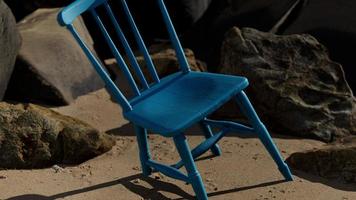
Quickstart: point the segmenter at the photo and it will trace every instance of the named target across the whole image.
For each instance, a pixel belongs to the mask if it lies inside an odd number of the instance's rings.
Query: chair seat
[[[213,112],[239,92],[248,86],[248,80],[243,77],[201,72],[190,72],[180,76],[172,81],[165,81],[173,78],[171,76],[177,76],[177,73],[162,79],[160,88],[155,90],[150,91],[141,99],[132,105],[132,110],[128,112],[124,113],[125,118],[137,125],[164,136],[169,137],[179,133],[193,124],[201,120],[208,115]]]

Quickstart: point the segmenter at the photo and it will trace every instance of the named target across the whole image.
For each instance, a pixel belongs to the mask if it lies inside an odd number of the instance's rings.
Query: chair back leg
[[[137,138],[137,141],[139,149],[139,153],[142,170],[144,176],[148,176],[151,175],[152,171],[152,170],[147,164],[147,162],[150,158],[149,147],[147,139],[147,130],[141,127],[134,125]]]
[[[201,177],[197,169],[188,144],[186,138],[183,134],[179,134],[173,138],[178,152],[180,156],[181,157],[185,167],[188,174],[189,179],[198,200],[206,200],[208,199],[206,191]]]
[[[236,101],[242,111],[246,116],[257,133],[259,138],[277,165],[280,171],[283,175],[285,179],[290,181],[294,179],[293,178],[292,175],[288,166],[284,161],[266,128],[259,118],[248,98],[246,94],[242,91],[236,95]]]
[[[202,129],[206,139],[208,139],[212,137],[213,135],[210,125],[206,124],[201,122],[200,125],[201,129]],[[220,156],[222,154],[221,151],[221,150],[218,144],[214,144],[211,148],[211,152],[216,156]]]

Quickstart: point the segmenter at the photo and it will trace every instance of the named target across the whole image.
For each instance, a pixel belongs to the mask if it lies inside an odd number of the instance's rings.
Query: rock
[[[144,39],[147,46],[154,44],[156,39],[168,39],[167,31],[164,23],[162,19],[162,16],[156,1],[126,0],[129,7],[141,34]],[[212,0],[176,0],[172,1],[164,1],[171,18],[174,24],[178,35],[184,34],[187,30],[191,29],[204,14],[207,10],[212,2]],[[105,39],[100,31],[99,32],[95,21],[93,20],[92,16],[84,14],[83,17],[90,33],[93,37],[95,42],[95,48],[100,56],[103,60],[108,59],[113,57],[109,47],[106,44]],[[118,20],[123,30],[131,30],[130,26],[126,23],[126,16],[122,10],[121,1],[110,1],[110,5]],[[102,18],[104,24],[111,24],[110,19],[106,15],[106,11],[99,9],[96,10]],[[125,31],[127,38],[132,45],[136,43],[131,31]],[[107,28],[109,33],[115,38],[116,32],[112,27],[108,26]]]
[[[40,8],[48,8],[63,7],[67,5],[73,1],[71,0],[60,0],[62,1],[54,0],[4,0],[9,6],[13,12],[15,16],[17,21],[21,20],[26,16],[30,14],[36,10]]]
[[[173,73],[179,71],[179,64],[174,50],[169,45],[163,44],[155,44],[157,45],[152,45],[149,49],[153,63],[155,64],[156,71],[161,78]],[[195,58],[194,52],[189,49],[185,49],[185,54],[192,71],[206,71],[205,64]],[[143,56],[137,56],[138,63],[141,67],[146,78],[150,82],[153,80],[150,75],[149,71],[147,70],[146,63]],[[108,65],[108,67],[116,76],[120,76],[119,68],[118,67],[115,59],[109,59],[104,62]],[[128,60],[126,58],[127,62],[128,64]]]
[[[355,24],[356,18],[355,12],[356,6],[356,1],[342,0],[335,1],[333,0],[309,0],[301,9],[296,17],[297,18],[280,33],[285,34],[308,33],[315,37],[324,45],[329,49],[331,59],[339,63],[341,63],[344,69],[347,81],[355,94],[356,91],[356,81],[355,77],[356,73],[354,50],[356,45],[356,28]]]
[[[225,30],[227,30],[232,26],[237,25],[242,27],[246,26],[255,28],[261,30],[267,31],[271,29],[280,19],[293,5],[298,0],[267,0],[263,1],[257,0],[234,0],[229,2],[225,9],[216,21],[216,24],[225,25]],[[226,25],[229,24],[229,26]]]
[[[15,19],[10,10],[4,2],[0,0],[0,100],[2,100],[13,70],[17,54],[19,50],[21,43],[21,39],[18,31],[16,25]]]
[[[310,35],[299,35],[281,36],[265,33],[249,28],[240,29],[234,28],[227,33],[222,50],[222,64],[221,73],[244,76],[248,78],[251,84],[249,88],[248,93],[257,110],[272,131],[283,134],[290,134],[305,137],[314,137],[327,141],[333,140],[333,136],[339,137],[351,134],[356,134],[356,101],[350,89],[345,80],[341,65],[330,60],[326,48]],[[226,112],[232,109],[225,109]]]
[[[288,165],[295,169],[326,178],[331,179],[341,179],[346,182],[351,183],[356,183],[356,136],[351,136],[342,139],[334,143],[327,145],[320,149],[311,150],[303,152],[293,153],[287,160]]]
[[[299,0],[232,0],[222,0],[218,1],[213,1],[209,9],[193,28],[193,30],[186,34],[184,40],[185,46],[192,49],[196,54],[199,59],[201,59],[207,63],[209,67],[209,71],[217,71],[220,61],[220,51],[222,42],[223,42],[225,33],[234,26],[243,27],[250,27],[258,29],[258,30],[267,31],[271,30],[294,5]]]
[[[51,168],[53,169],[55,173],[57,173],[64,172],[64,168],[61,167],[57,165],[53,165]]]
[[[14,105],[2,102],[0,105],[0,168],[10,169],[31,168],[39,168],[48,167],[57,164],[78,164],[110,150],[114,144],[113,139],[109,136],[98,131],[85,123],[70,117],[64,116],[49,109],[31,104],[20,104]]]
[[[69,31],[59,25],[56,20],[59,9],[39,9],[19,23],[18,25],[23,41],[18,57],[13,74],[10,81],[6,95],[7,100],[23,102],[38,102],[51,105],[65,105],[71,102],[77,97],[102,88],[104,84],[94,70],[89,61]],[[83,23],[79,18],[74,24],[80,34],[91,48],[94,44]]]
[[[191,26],[195,23],[202,17],[209,7],[212,1],[213,0],[197,0],[193,1],[189,0],[181,0],[179,1],[167,1],[166,3],[170,13],[171,17],[180,27],[183,26],[187,27]]]
[[[176,56],[175,50],[170,47],[169,45],[161,44],[155,44],[157,45],[152,45],[149,49],[151,56],[152,59],[156,67],[157,72],[161,78],[162,77],[163,77],[178,71],[180,70],[178,60]],[[184,49],[185,54],[188,62],[192,71],[206,71],[206,69],[205,64],[200,61],[196,59],[193,51],[189,49]],[[137,58],[138,62],[143,69],[147,69],[143,56],[140,56]],[[145,72],[146,76],[150,73],[146,70]]]
[[[189,0],[179,0],[177,1],[169,1],[165,2],[168,8],[172,14],[174,21],[179,23],[179,26],[186,26],[191,25],[197,21],[204,13],[208,8],[212,0],[197,0],[193,1]],[[48,8],[63,7],[68,5],[74,1],[70,0],[60,0],[62,1],[54,0],[4,0],[10,7],[13,11],[15,15],[17,20],[20,20],[37,9],[42,8]],[[153,18],[160,15],[159,11],[156,5],[156,1],[149,1],[143,2],[139,0],[131,0],[127,1],[132,8],[133,11],[137,11],[141,14],[138,17],[144,21],[152,26],[157,26],[157,18]],[[113,8],[119,7],[120,3],[119,2],[111,1],[111,4]]]

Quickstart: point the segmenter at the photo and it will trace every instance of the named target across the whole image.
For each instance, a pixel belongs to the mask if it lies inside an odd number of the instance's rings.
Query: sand
[[[113,103],[104,89],[81,97],[71,105],[53,109],[63,114],[79,118],[102,131],[107,131],[116,138],[117,143],[113,149],[103,155],[76,166],[55,166],[47,169],[33,170],[6,170],[0,171],[0,199],[23,200],[46,200],[59,199],[82,200],[135,200],[148,199],[157,200],[180,199],[194,199],[194,194],[190,186],[157,173],[148,178],[143,178],[140,173],[138,150],[132,127],[122,116],[120,107]],[[284,182],[275,165],[257,138],[243,138],[231,133],[219,143],[224,154],[219,157],[212,157],[210,153],[206,153],[197,163],[208,192],[209,199],[216,200],[285,200],[356,200],[356,185],[348,185],[335,181],[331,181],[313,176],[297,171],[293,171],[296,180],[292,182]],[[152,151],[152,155],[156,160],[166,163],[173,163],[177,161],[177,152],[171,139],[152,134],[150,138],[150,144]],[[273,135],[276,143],[285,158],[293,152],[315,148],[325,145],[318,141]],[[193,128],[186,132],[191,146],[198,144],[203,139],[198,128]]]

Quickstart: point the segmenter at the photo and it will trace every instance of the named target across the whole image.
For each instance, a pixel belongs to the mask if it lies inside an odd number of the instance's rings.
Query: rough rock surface
[[[70,117],[64,116],[49,109],[31,104],[27,105],[20,104],[14,105],[2,102],[0,105],[0,168],[12,169],[15,168],[38,168],[47,167],[51,165],[60,163],[67,164],[77,164],[101,154],[111,149],[114,143],[111,137],[99,132],[95,129],[85,123]]]
[[[20,22],[18,26],[23,40],[23,44],[20,50],[19,54],[6,96],[7,99],[23,102],[39,102],[47,104],[58,105],[68,104],[77,97],[98,89],[103,88],[103,83],[92,67],[89,61],[73,37],[67,29],[58,25],[57,16],[59,9],[40,9],[35,12]],[[82,20],[79,20],[74,24],[80,34],[91,48],[93,43]]]
[[[301,9],[295,20],[290,25],[285,28],[287,29],[281,33],[286,34],[290,34],[307,33],[312,35],[328,48],[332,59],[342,64],[348,82],[354,93],[356,92],[356,77],[355,56],[354,51],[356,44],[356,28],[355,24],[356,18],[355,12],[356,6],[356,1],[342,0],[334,1],[336,0],[308,0]]]
[[[15,20],[10,10],[4,2],[0,0],[0,100],[2,99],[6,89],[12,73],[14,66],[17,54],[19,50],[21,44],[21,40],[20,35],[17,29]]]
[[[304,171],[312,174],[331,179],[341,179],[347,182],[352,183],[356,183],[356,136],[351,136],[342,139],[334,143],[327,145],[321,149],[312,150],[304,152],[300,152],[292,154],[287,160],[288,164],[292,167],[296,169]]]
[[[31,13],[40,8],[46,8],[63,7],[67,5],[72,2],[74,1],[70,0],[60,0],[62,1],[54,0],[4,0],[9,6],[13,12],[17,20],[18,21],[19,21]]]
[[[175,50],[170,47],[169,45],[162,44],[160,45],[154,45],[149,48],[150,53],[152,57],[152,59],[156,67],[157,72],[161,78],[162,77],[163,77],[180,70],[178,60],[176,56]],[[185,54],[188,62],[192,71],[206,71],[206,67],[205,67],[204,63],[203,63],[196,59],[193,51],[189,49],[184,49]],[[142,69],[146,69],[145,62],[143,56],[140,56],[136,59],[138,59],[138,63],[144,68]],[[148,70],[144,73],[148,74]]]
[[[158,44],[150,46],[149,51],[151,55],[152,60],[155,65],[156,70],[158,74],[161,78],[173,73],[179,71],[179,64],[176,55],[175,51],[169,45],[165,44]],[[193,51],[189,49],[185,49],[185,54],[192,71],[206,71],[206,67],[205,64],[195,58]],[[147,71],[146,63],[143,56],[136,56],[138,63],[141,67],[146,78],[150,81],[153,81],[148,70]],[[108,59],[105,63],[109,66],[108,68],[116,74],[120,74],[115,59]]]
[[[221,0],[217,1],[212,1],[211,5],[208,10],[199,21],[195,27],[184,38],[185,45],[193,50],[196,54],[198,58],[203,60],[208,63],[209,71],[216,71],[220,62],[220,51],[222,43],[223,42],[225,33],[234,26],[243,27],[250,27],[258,29],[258,30],[267,31],[271,30],[291,8],[299,0],[232,0]]]
[[[341,65],[330,60],[326,48],[310,35],[301,35],[279,36],[273,34],[260,32],[254,29],[246,28],[242,29],[234,28],[227,33],[222,50],[222,64],[221,73],[246,76],[251,83],[248,93],[259,113],[273,131],[284,134],[291,134],[299,136],[315,137],[330,142],[334,136],[343,136],[356,133],[356,103],[351,91],[345,80]]]

